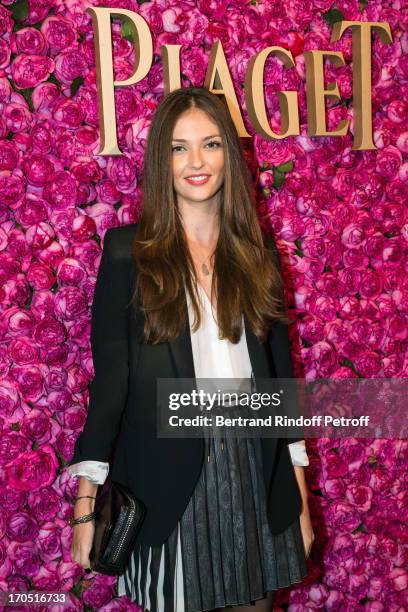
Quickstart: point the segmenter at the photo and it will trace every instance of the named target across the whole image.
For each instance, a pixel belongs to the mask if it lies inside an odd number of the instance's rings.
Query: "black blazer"
[[[204,440],[200,438],[157,438],[156,433],[156,377],[177,377],[194,378],[195,374],[189,327],[175,341],[149,345],[141,343],[144,315],[139,309],[136,313],[133,305],[127,307],[134,284],[134,266],[131,256],[132,241],[137,224],[108,229],[106,233],[92,307],[91,343],[95,375],[90,385],[90,399],[86,425],[76,441],[70,465],[80,461],[91,460],[109,462],[112,479],[127,485],[146,506],[147,512],[137,540],[150,545],[161,545],[169,536],[181,517],[197,482],[204,459]],[[300,514],[301,500],[287,444],[295,440],[262,438],[262,451],[269,523],[272,533],[280,533]],[[293,373],[287,325],[275,324],[270,331],[268,342],[261,343],[246,322],[245,331],[251,363],[255,379],[272,377],[293,378]],[[116,447],[113,459],[111,455],[116,441]]]

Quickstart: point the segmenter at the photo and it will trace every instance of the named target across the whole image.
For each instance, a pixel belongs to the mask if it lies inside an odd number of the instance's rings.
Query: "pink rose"
[[[328,451],[324,457],[324,472],[327,474],[328,478],[339,478],[343,477],[348,474],[348,469],[347,464],[339,453],[332,451]]]
[[[75,441],[74,442],[73,436],[63,432],[62,431],[57,438],[55,447],[57,452],[65,461],[69,461],[73,454]]]
[[[19,456],[30,448],[30,441],[20,434],[13,431],[6,432],[8,433],[3,432],[0,438],[0,461],[5,462],[10,461],[8,460],[18,459]]]
[[[21,423],[21,433],[31,440],[36,441],[38,445],[42,445],[46,443],[53,443],[55,440],[60,430],[60,427],[54,419],[51,419],[47,411],[43,412],[37,409],[32,409],[29,414],[24,417]]]
[[[69,51],[65,51],[59,54],[55,59],[55,77],[61,82],[67,84],[71,84],[74,79],[85,75],[88,68],[86,60],[82,54],[77,50],[73,50]]]
[[[373,492],[371,488],[364,486],[352,485],[347,487],[346,494],[346,498],[353,504],[358,507],[360,511],[366,512],[370,509],[373,495]]]
[[[19,542],[33,541],[38,535],[38,526],[34,518],[25,512],[18,512],[11,515],[9,518],[7,529],[7,535],[11,540]]]
[[[25,187],[25,182],[22,177],[5,170],[0,172],[0,204],[4,204],[9,207],[13,207],[23,196]]]
[[[119,158],[114,158],[110,157],[107,166],[107,174],[110,180],[114,182],[118,190],[122,193],[128,193],[134,190],[137,183],[136,175],[134,166],[128,158],[124,155]]]
[[[80,315],[86,311],[87,305],[86,296],[82,290],[72,286],[62,286],[56,295],[55,304],[55,309],[56,315],[60,318],[68,321],[75,320]]]
[[[28,495],[29,505],[31,511],[39,523],[55,518],[61,509],[62,503],[61,495],[57,493],[52,487],[47,488],[45,487],[38,491],[30,491]]]
[[[89,124],[93,126],[98,126],[99,121],[98,116],[97,98],[95,91],[84,85],[79,88],[79,89],[75,95],[75,103],[79,106],[75,108],[77,113],[79,107],[83,115],[82,120]],[[76,129],[80,129],[80,126],[77,120],[75,127]]]
[[[329,511],[330,515],[330,524],[333,530],[340,534],[350,532],[357,528],[360,523],[360,514],[359,509],[344,502],[340,501],[334,501],[330,507]]]
[[[38,348],[32,340],[31,338],[27,338],[21,337],[22,338],[17,338],[10,343],[9,349],[9,353],[12,359],[19,365],[26,366],[29,364],[38,362]],[[16,380],[20,379],[22,383],[22,388],[24,388],[24,379],[30,379],[30,383],[36,380],[38,387],[42,381],[39,371],[34,367],[32,370],[24,371],[24,375],[20,370],[17,369],[14,374]],[[34,389],[34,397],[38,399],[36,391]]]
[[[87,156],[84,156],[79,158],[77,157],[76,161],[72,163],[70,171],[77,181],[81,183],[86,182],[98,182],[102,178],[103,174],[102,168],[99,165],[96,160],[92,159]]]
[[[59,100],[54,107],[53,117],[60,125],[69,129],[75,129],[79,127],[84,120],[84,110],[81,105],[77,100],[67,99],[64,98]]]
[[[2,417],[9,418],[7,417],[13,418],[13,414],[18,414],[19,408],[19,397],[17,389],[9,382],[5,380],[0,382],[0,416]]]
[[[355,366],[362,376],[369,378],[374,377],[374,375],[379,373],[381,369],[381,359],[379,355],[374,351],[361,351],[359,355],[354,358]]]
[[[54,167],[51,161],[42,155],[31,155],[24,158],[23,166],[25,174],[29,183],[36,186],[43,186],[48,179],[49,175],[53,173]]]
[[[340,565],[332,568],[328,568],[324,576],[324,582],[332,589],[340,590],[344,592],[348,589],[349,578],[348,574],[344,568]]]
[[[346,606],[346,602],[343,593],[337,590],[334,590],[329,592],[328,596],[325,603],[325,608],[330,612],[343,612],[347,609]]]
[[[295,157],[291,149],[291,143],[289,138],[282,140],[272,140],[274,141],[267,140],[256,134],[254,137],[254,146],[256,154],[258,158],[258,163],[261,165],[266,163],[278,166],[283,163],[293,160]]]
[[[41,26],[41,31],[45,39],[49,45],[50,51],[53,55],[61,51],[66,51],[70,49],[70,47],[76,43],[77,34],[75,26],[73,22],[59,14],[58,16],[54,15],[49,15],[43,22]]]
[[[112,181],[108,179],[103,179],[105,180],[100,181],[98,187],[98,199],[103,202],[110,204],[115,204],[119,202],[121,195]]]
[[[55,68],[54,62],[51,58],[41,55],[18,55],[11,64],[11,71],[13,80],[16,87],[20,89],[24,89],[36,86],[40,83],[47,80]]]
[[[45,563],[61,558],[61,532],[66,524],[60,519],[55,520],[57,521],[44,523],[41,527],[38,534],[38,544],[41,557]]]
[[[6,486],[8,484],[4,481],[4,488],[1,489],[2,509],[6,512],[14,512],[24,507],[27,501],[27,495],[25,492],[13,490]],[[8,515],[4,514],[0,516],[0,538],[2,538],[6,531],[6,519]]]
[[[10,45],[13,53],[17,55],[20,54],[46,56],[47,51],[47,44],[41,32],[33,27],[27,27],[19,30],[11,35]]]
[[[402,161],[401,153],[398,148],[390,145],[379,152],[377,156],[376,165],[376,172],[381,175],[389,179],[394,178],[398,172]]]
[[[346,489],[346,484],[340,479],[328,479],[324,481],[324,488],[325,492],[329,498],[338,498],[343,497]]]
[[[34,89],[32,95],[32,101],[34,109],[41,112],[45,116],[50,116],[53,108],[60,95],[59,91],[55,84],[47,82],[38,84]],[[37,126],[33,128],[35,135],[35,131],[44,131],[43,126]]]
[[[110,584],[105,581],[103,577],[97,576],[92,582],[91,586],[88,587],[83,593],[83,601],[86,605],[96,609],[100,609],[110,601],[114,596],[114,584]]]
[[[62,171],[54,173],[50,176],[43,192],[45,200],[48,200],[53,207],[59,210],[64,210],[69,207],[74,206],[76,201],[76,193],[77,187],[75,179],[66,171]]]
[[[58,573],[58,566],[57,561],[50,560],[43,563],[39,572],[37,573],[33,582],[36,589],[40,591],[47,589],[51,591],[58,591],[61,587],[61,582]]]
[[[397,591],[405,591],[408,587],[408,574],[404,568],[394,568],[389,575],[389,579],[391,583],[393,589]]]
[[[16,541],[10,542],[10,543],[7,549],[8,557],[11,561],[16,572],[30,578],[36,575],[40,568],[40,559],[38,555],[38,550],[36,544],[32,541],[26,541],[21,543]]]
[[[13,21],[11,12],[2,6],[0,6],[0,36],[1,36],[7,32],[11,32],[13,29]]]
[[[13,171],[16,167],[19,161],[19,154],[18,149],[13,141],[4,140],[0,142],[0,171],[6,170],[7,171]]]
[[[58,465],[58,461],[51,446],[45,444],[43,447],[33,451],[28,451],[20,454],[14,459],[6,464],[6,468],[10,486],[14,487],[19,490],[27,491],[39,489],[49,485],[54,481]]]
[[[28,592],[30,589],[30,583],[28,579],[21,575],[10,575],[7,580],[7,584],[8,590],[16,592]]]

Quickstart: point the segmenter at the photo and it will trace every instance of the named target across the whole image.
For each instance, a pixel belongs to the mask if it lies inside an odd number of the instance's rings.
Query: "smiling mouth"
[[[190,184],[199,185],[206,183],[209,180],[210,176],[208,175],[196,175],[198,176],[193,176],[187,177],[184,179],[190,183]]]

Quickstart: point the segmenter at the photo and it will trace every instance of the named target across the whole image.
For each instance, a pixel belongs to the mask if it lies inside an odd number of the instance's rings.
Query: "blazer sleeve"
[[[74,453],[69,465],[89,460],[108,463],[114,441],[119,431],[121,418],[127,400],[129,376],[128,355],[128,314],[127,305],[130,299],[129,276],[130,258],[126,258],[120,242],[121,235],[117,230],[121,228],[109,228],[105,234],[101,260],[97,276],[91,310],[91,346],[94,370],[94,375],[89,388],[89,404],[87,418],[84,428],[77,439],[74,448]]]
[[[291,347],[288,330],[288,325],[280,322],[275,322],[272,326],[268,336],[268,339],[274,362],[277,378],[290,378],[295,379],[291,354]],[[300,415],[297,391],[296,387],[292,386],[289,390],[289,398],[286,399],[290,404],[289,408],[290,416]],[[264,243],[267,248],[273,251],[278,269],[282,272],[279,253],[274,240],[272,236],[264,234]],[[305,439],[302,437],[294,437],[289,438],[290,443],[299,441]]]

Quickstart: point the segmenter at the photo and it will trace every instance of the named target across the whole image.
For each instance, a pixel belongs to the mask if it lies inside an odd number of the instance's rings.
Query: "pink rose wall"
[[[257,188],[261,224],[273,231],[282,258],[288,308],[298,320],[290,330],[297,376],[308,378],[408,377],[408,221],[407,214],[408,174],[408,4],[401,1],[371,0],[297,0],[279,1],[167,0],[144,2],[107,0],[100,5],[125,8],[141,13],[150,26],[154,42],[154,62],[148,76],[137,85],[115,90],[120,157],[98,156],[99,132],[92,22],[85,9],[98,3],[79,0],[3,1],[0,10],[0,494],[0,590],[69,591],[69,602],[57,610],[138,610],[126,597],[115,598],[115,578],[87,573],[70,559],[71,528],[67,525],[78,483],[64,471],[86,418],[89,383],[94,373],[90,345],[90,309],[105,231],[110,227],[138,220],[143,153],[152,114],[163,95],[160,44],[181,44],[182,85],[202,85],[212,43],[221,39],[245,123],[253,138],[242,139]],[[407,610],[407,481],[407,442],[402,440],[308,440],[309,466],[306,470],[316,539],[306,581],[278,595],[276,610],[362,610],[371,612]],[[330,44],[332,22],[341,19],[389,22],[394,42],[387,46],[373,35],[372,99],[375,151],[352,151],[352,137],[308,138],[303,50],[336,49],[343,52],[347,65],[341,69],[326,65],[326,80],[338,80],[342,102],[329,102],[328,123],[332,130],[341,118],[352,118],[351,36],[347,32],[339,43]],[[268,59],[265,74],[266,104],[273,129],[280,129],[276,91],[298,90],[302,135],[272,142],[257,136],[246,115],[243,84],[249,58],[270,44],[290,49],[297,66],[285,71],[278,60]],[[119,21],[112,25],[115,79],[124,79],[131,75],[135,59],[132,43],[122,36]]]

